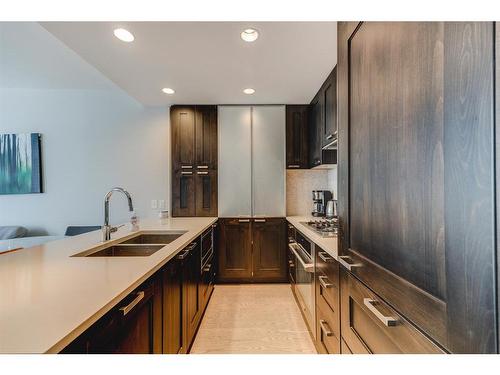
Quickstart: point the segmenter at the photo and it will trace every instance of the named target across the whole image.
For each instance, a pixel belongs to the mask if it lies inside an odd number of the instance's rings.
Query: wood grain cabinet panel
[[[217,148],[217,106],[171,106],[172,160],[172,216],[217,216]]]
[[[219,264],[219,270],[218,275],[219,281],[249,280],[252,276],[251,224],[250,219],[220,219]]]
[[[336,92],[336,66],[327,79],[322,90],[323,99],[324,105],[324,121],[322,125],[322,146],[325,146],[331,143],[336,136],[337,130],[337,106],[336,101],[337,97]]]
[[[275,219],[254,219],[252,228],[253,244],[253,276],[255,280],[274,281],[286,281],[287,277],[286,256],[286,224],[284,219],[277,218]]]
[[[337,76],[338,84],[339,158],[339,213],[341,232],[339,253],[353,274],[398,312],[448,351],[460,353],[497,353],[494,256],[495,244],[494,137],[494,24],[485,22],[380,22],[346,23],[339,23]],[[350,315],[359,332],[371,337],[368,331],[376,328],[366,317],[366,309],[352,298]],[[381,347],[369,348],[373,351],[395,351],[402,348],[389,340]],[[356,351],[346,338],[349,348]]]
[[[163,287],[163,353],[168,354],[177,354],[181,352],[183,342],[182,339],[182,281],[181,262],[175,259],[168,263],[162,271]]]
[[[287,169],[305,169],[309,168],[308,141],[308,125],[309,105],[286,105],[286,163]]]

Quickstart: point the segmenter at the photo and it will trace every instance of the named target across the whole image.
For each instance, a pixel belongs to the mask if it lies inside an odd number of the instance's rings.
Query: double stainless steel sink
[[[74,255],[71,257],[133,257],[150,256],[168,244],[172,242],[187,232],[188,231],[165,231],[160,233],[143,233],[127,239],[121,242],[115,243],[106,247],[98,247]]]

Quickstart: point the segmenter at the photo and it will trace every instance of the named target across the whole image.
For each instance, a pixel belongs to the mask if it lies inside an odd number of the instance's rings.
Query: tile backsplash
[[[332,169],[310,170],[287,170],[286,175],[286,210],[287,216],[310,216],[312,208],[312,190],[331,190],[334,198],[337,199],[337,170],[336,166]]]

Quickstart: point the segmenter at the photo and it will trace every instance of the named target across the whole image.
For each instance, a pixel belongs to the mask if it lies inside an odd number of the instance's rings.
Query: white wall
[[[113,186],[122,186],[131,193],[138,215],[144,217],[154,214],[150,207],[152,199],[163,199],[169,208],[169,107],[145,107],[134,100],[36,23],[4,24],[0,26],[1,68],[0,75],[18,71],[20,77],[30,76],[34,87],[27,87],[29,82],[15,79],[4,80],[0,88],[0,133],[38,132],[42,134],[42,171],[44,179],[44,193],[28,195],[0,195],[0,225],[21,225],[30,229],[30,235],[47,234],[55,235],[63,234],[67,225],[103,225],[103,197]],[[34,40],[38,46],[37,50],[47,55],[40,59],[50,61],[50,55],[55,56],[54,65],[59,71],[63,60],[66,73],[72,71],[80,76],[77,81],[70,81],[50,70],[52,65],[47,62],[42,70],[34,58],[23,58],[31,49],[30,40]],[[117,194],[111,201],[111,223],[127,222],[129,216],[125,198]],[[43,79],[44,74],[52,79]],[[37,85],[35,78],[42,83]]]

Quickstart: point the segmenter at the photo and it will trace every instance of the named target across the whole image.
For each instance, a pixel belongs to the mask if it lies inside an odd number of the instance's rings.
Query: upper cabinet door
[[[309,137],[309,163],[311,168],[317,166],[321,164],[321,153],[322,141],[323,119],[324,97],[320,91],[312,101],[310,105],[309,120],[309,129],[308,133]]]
[[[218,161],[219,170],[218,174],[219,178],[218,183],[218,217],[237,217],[241,216],[250,217],[252,213],[251,206],[251,180],[251,107],[247,106],[218,106],[218,115],[219,158]]]
[[[324,98],[324,122],[322,128],[322,147],[332,143],[332,141],[336,138],[337,126],[337,108],[336,97],[337,99],[336,90],[336,67],[335,67],[328,78],[322,90],[322,94]]]
[[[196,106],[195,122],[196,124],[196,169],[217,169],[217,106]]]
[[[489,353],[496,351],[495,283],[495,258],[494,125],[494,27],[493,23],[367,22],[362,24],[339,23],[338,61],[339,99],[339,213],[342,229],[340,252],[348,257],[342,260],[355,264],[347,268],[400,313],[450,352]]]
[[[171,129],[172,161],[172,166],[173,170],[184,168],[185,169],[190,169],[194,167],[195,161],[195,111],[193,106],[171,106]]]
[[[296,169],[309,168],[308,157],[308,105],[286,105],[286,169]]]
[[[286,216],[285,197],[285,106],[256,106],[252,108],[252,166],[253,216],[282,217]]]

